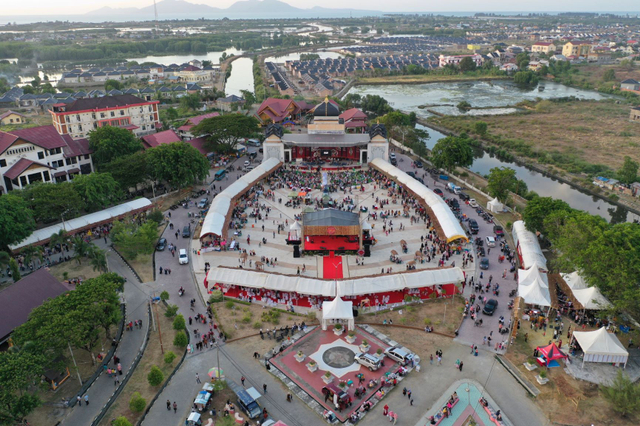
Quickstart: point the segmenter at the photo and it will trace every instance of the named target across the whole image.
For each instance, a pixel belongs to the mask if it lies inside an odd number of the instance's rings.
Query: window
[[[120,110],[120,115],[123,116],[125,115],[125,111],[124,110]]]
[[[94,119],[96,119],[96,114],[94,113],[92,113],[92,119],[96,120]]]
[[[7,164],[5,159],[0,159],[0,167],[6,167]]]
[[[111,117],[114,117],[115,116],[115,112],[113,111],[110,112]]]
[[[68,123],[70,122],[69,116],[65,116],[65,120],[67,124]]]
[[[100,117],[103,118],[105,118],[105,113],[100,113]]]
[[[67,158],[66,161],[66,165],[71,165],[72,163],[71,158]]]
[[[79,121],[80,121],[80,116],[78,113],[76,116],[76,120]]]
[[[153,110],[151,105],[149,105],[148,109],[149,107],[149,112],[152,112]]]
[[[40,151],[39,153],[38,151],[38,159],[44,159],[45,155],[44,156],[44,151]]]
[[[78,130],[80,131],[84,130],[82,128],[82,125],[78,125]]]
[[[142,129],[143,131],[146,130],[146,126],[144,125],[142,125]]]
[[[150,127],[152,129],[154,129],[154,124],[151,124]]]
[[[84,159],[87,160],[91,159],[90,158],[90,156],[91,155],[88,154],[84,155]]]
[[[154,119],[153,115],[150,115],[149,118],[150,121],[153,121]]]
[[[27,180],[25,176],[20,176],[20,183],[22,187],[26,186],[28,184]]]
[[[93,123],[93,128],[96,129],[97,129],[98,126],[96,122]]]
[[[50,175],[48,171],[44,171],[43,173],[44,179],[44,181],[50,181]]]

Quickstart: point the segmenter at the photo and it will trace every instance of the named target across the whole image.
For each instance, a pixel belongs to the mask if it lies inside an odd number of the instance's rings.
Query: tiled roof
[[[195,138],[185,142],[191,145],[204,155],[206,156],[210,151],[205,147],[207,142],[206,139],[202,138]]]
[[[86,139],[72,139],[68,138],[70,139],[66,139],[67,145],[63,150],[65,158],[78,156],[83,155],[91,154],[92,150],[89,148],[89,141]]]
[[[167,130],[164,131],[148,135],[142,137],[143,144],[147,147],[150,148],[156,147],[162,144],[167,144],[181,141],[180,137],[176,134],[174,130]]]
[[[0,115],[0,120],[1,120],[9,116],[10,115],[14,114],[22,117],[26,117],[24,115],[10,110]]]
[[[39,166],[44,167],[51,169],[51,167],[45,164],[33,161],[25,158],[22,158],[16,162],[8,171],[4,173],[4,177],[12,180],[16,178],[22,174],[26,170],[31,166],[35,164]]]
[[[13,130],[10,132],[0,132],[0,153],[4,152],[19,138],[46,149],[61,148],[67,146],[72,139],[68,135],[60,136],[52,124],[47,126],[42,126],[17,130]]]
[[[142,104],[148,102],[138,97],[127,94],[97,98],[79,99],[77,100],[66,108],[66,112],[71,112],[88,110],[110,108],[118,107],[137,104]]]
[[[214,112],[190,118],[186,122],[194,126],[199,124],[202,120],[219,116],[220,114],[218,112]]]
[[[341,114],[340,113],[339,118],[342,118],[346,122],[350,120],[359,118],[362,119],[366,119],[367,115],[360,110],[356,108],[352,108],[345,111]]]

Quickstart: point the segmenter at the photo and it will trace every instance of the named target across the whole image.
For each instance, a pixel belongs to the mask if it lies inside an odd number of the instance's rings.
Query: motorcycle
[[[517,293],[517,289],[514,289],[510,291],[509,296],[510,297],[516,296],[514,295]]]
[[[179,290],[178,295],[179,293],[179,297],[182,297],[185,293],[185,291],[183,287],[182,286]]]
[[[514,305],[514,300],[511,300],[509,304],[508,305],[508,309],[511,310],[513,309]]]

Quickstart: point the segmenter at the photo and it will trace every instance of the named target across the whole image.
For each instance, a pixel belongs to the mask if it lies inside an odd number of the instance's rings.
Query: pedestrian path
[[[107,251],[107,258],[110,271],[118,273],[126,279],[123,295],[126,306],[125,322],[142,320],[143,328],[124,332],[116,350],[115,354],[120,360],[123,374],[117,376],[120,381],[121,385],[127,375],[132,373],[131,368],[133,362],[144,342],[149,327],[147,302],[149,297],[130,269],[124,262],[117,253],[108,247],[103,240],[95,240],[94,244]],[[89,404],[76,405],[71,408],[63,420],[61,424],[74,425],[90,425],[95,417],[99,414],[117,388],[115,384],[115,377],[109,377],[104,370],[85,393],[88,397]],[[109,366],[113,367],[115,363],[111,361]]]

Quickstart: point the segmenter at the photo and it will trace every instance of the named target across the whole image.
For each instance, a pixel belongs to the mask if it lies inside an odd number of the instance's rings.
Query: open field
[[[97,277],[101,274],[99,271],[95,271],[87,259],[84,263],[79,265],[75,260],[71,260],[50,267],[49,271],[54,277],[60,281],[65,281],[65,272],[67,275],[68,279],[81,278],[84,280]]]
[[[537,154],[539,163],[551,163],[570,172],[580,172],[576,168],[576,163],[601,164],[614,170],[619,168],[627,155],[640,162],[640,153],[638,149],[640,138],[640,125],[628,121],[630,106],[609,101],[578,101],[561,103],[542,101],[526,112],[497,116],[468,117],[462,116],[430,117],[431,122],[456,131],[466,131],[472,134],[475,121],[484,121],[488,123],[488,136],[483,139],[490,142],[496,140],[501,141],[500,146],[508,150],[517,143],[528,145],[533,153]]]
[[[619,83],[627,79],[631,79],[640,80],[640,67],[626,68],[619,65],[607,65],[585,64],[572,67],[578,71],[573,77],[577,84],[581,84],[585,82],[591,84],[594,88],[609,86],[615,86],[619,89]],[[604,82],[603,78],[605,71],[613,69],[615,73],[615,81]]]

